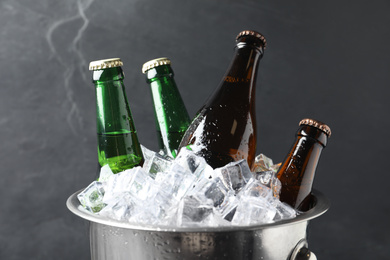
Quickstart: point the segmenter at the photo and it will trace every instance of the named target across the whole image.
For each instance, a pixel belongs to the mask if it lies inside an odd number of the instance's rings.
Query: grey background
[[[288,1],[154,0],[105,1],[101,0],[34,1],[2,0],[0,4],[0,164],[0,194],[1,198],[0,223],[0,259],[12,260],[27,259],[89,259],[87,224],[67,210],[64,202],[74,192],[84,187],[94,179],[96,167],[95,96],[88,69],[88,61],[119,56],[124,62],[127,92],[140,141],[151,149],[157,149],[150,92],[141,73],[142,64],[151,59],[164,56],[171,58],[176,80],[191,117],[221,80],[232,56],[235,36],[243,29],[253,29],[262,32],[268,40],[268,47],[260,65],[257,90],[258,150],[278,162],[283,160],[292,143],[299,119],[313,117],[325,122],[332,128],[333,133],[319,163],[314,186],[328,197],[332,203],[331,209],[324,215],[312,221],[309,230],[310,247],[320,259],[389,259],[390,252],[388,184],[389,180],[389,107],[390,54],[388,47],[390,36],[390,1]]]

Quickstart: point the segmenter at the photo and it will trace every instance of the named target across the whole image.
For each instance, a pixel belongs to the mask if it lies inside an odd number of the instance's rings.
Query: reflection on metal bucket
[[[330,205],[328,200],[318,191],[314,191],[315,206],[311,210],[292,219],[264,225],[237,227],[226,227],[198,228],[168,227],[160,228],[149,226],[138,226],[101,217],[88,212],[81,207],[77,197],[78,192],[69,197],[67,204],[70,211],[90,222],[90,235],[91,255],[93,260],[125,260],[176,259],[181,260],[188,259],[243,260],[262,259],[273,260],[316,259],[314,254],[309,251],[306,239],[308,221],[326,212]]]

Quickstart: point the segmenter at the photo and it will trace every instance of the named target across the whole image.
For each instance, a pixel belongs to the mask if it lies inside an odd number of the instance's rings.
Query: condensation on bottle
[[[255,96],[256,82],[259,62],[263,55],[266,45],[266,41],[263,35],[255,31],[246,30],[239,33],[236,38],[235,54],[221,82],[209,99],[200,109],[191,123],[180,144],[180,148],[187,147],[202,157],[214,168],[221,167],[231,162],[246,159],[250,167],[252,167],[255,157],[257,141],[257,133],[255,109]]]
[[[312,187],[316,169],[317,167],[322,150],[326,147],[329,136],[330,138],[331,132],[330,127],[318,120],[306,118],[300,121],[298,129],[296,133],[296,138],[291,148],[278,171],[277,176],[281,182],[282,186],[280,194],[280,200],[301,211],[307,211],[311,206],[312,201],[311,196]]]
[[[150,87],[151,91],[155,117],[158,143],[160,151],[163,154],[170,157],[175,158],[177,154],[177,150],[181,140],[191,121],[188,113],[174,79],[174,73],[171,64],[171,59],[164,57],[162,58],[154,59],[145,63],[142,68],[142,72],[146,75],[146,82]]]
[[[123,63],[120,58],[113,58],[102,60],[94,61],[90,63],[89,69],[93,71],[92,78],[96,92],[96,116],[98,147],[98,156],[99,166],[102,167],[108,164],[113,172],[116,173],[138,166],[142,166],[143,162],[143,156],[129,105],[125,91],[125,87],[123,82],[124,74],[122,69]]]

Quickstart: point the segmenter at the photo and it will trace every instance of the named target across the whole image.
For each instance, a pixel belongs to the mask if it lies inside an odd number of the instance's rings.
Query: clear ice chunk
[[[144,201],[148,199],[149,191],[154,183],[154,180],[140,167],[136,167],[131,169],[118,173],[110,177],[107,182],[105,186],[105,195],[103,199],[103,202],[107,203],[114,198],[119,194],[123,192],[131,192],[134,197],[141,201]]]
[[[240,204],[237,208],[232,220],[232,225],[247,225],[271,223],[275,217],[276,213],[276,209],[277,208],[273,207],[264,200],[259,197],[247,197],[243,200],[240,200]]]
[[[169,224],[169,217],[171,216],[171,212],[174,207],[178,204],[178,200],[171,195],[173,194],[170,194],[163,190],[159,190],[152,194],[154,194],[153,198],[149,201],[148,210],[154,218],[154,220],[158,223],[165,224]]]
[[[253,169],[254,172],[270,171],[277,172],[281,164],[281,163],[275,165],[272,159],[268,157],[263,154],[260,154],[255,157],[255,161]]]
[[[109,165],[110,164],[107,164],[103,166],[100,170],[99,177],[98,181],[101,182],[106,182],[113,174],[114,176],[114,174],[111,169]]]
[[[251,179],[247,184],[238,194],[240,196],[240,200],[244,200],[249,197],[253,197],[260,198],[263,200],[267,201],[269,203],[273,203],[276,199],[273,195],[273,191],[268,187],[262,184],[259,180]]]
[[[203,174],[204,176],[204,172],[206,168],[210,168],[203,157],[198,156],[193,152],[184,146],[180,151],[178,155],[175,159],[175,163],[176,163],[180,165],[185,169],[189,171],[197,177],[199,177]]]
[[[187,170],[177,163],[173,163],[167,172],[161,172],[157,174],[155,181],[157,186],[162,190],[171,195],[179,201],[194,184],[197,178],[194,174]]]
[[[275,197],[271,188],[262,184],[260,180],[251,179],[243,189],[238,194],[240,201],[232,220],[232,224],[237,225],[244,225],[257,224],[270,223],[274,221],[287,218],[294,215],[293,209],[286,204],[280,202],[278,198]]]
[[[274,197],[275,197],[279,198],[281,187],[281,183],[279,179],[277,177],[275,172],[271,170],[267,171],[266,171],[254,173],[254,178],[259,181],[262,185],[269,187],[273,192]]]
[[[133,174],[136,171],[137,167],[112,175],[109,179],[108,179],[104,188],[105,190],[105,195],[103,199],[103,202],[108,203],[110,200],[115,198],[117,193],[127,192],[131,182],[132,182]]]
[[[133,210],[131,217],[128,221],[130,222],[139,223],[150,225],[156,224],[157,225],[168,225],[171,223],[169,218],[171,213],[171,209],[172,205],[176,204],[177,202],[172,196],[161,190],[154,190],[156,191],[151,190],[151,195],[147,201],[141,201],[141,202],[137,200],[137,203]]]
[[[220,177],[226,186],[237,192],[251,179],[252,175],[252,173],[245,159],[239,161],[230,163],[223,167],[215,169],[215,176],[216,176]]]
[[[225,216],[225,218],[220,215],[218,211],[217,213],[214,207],[214,210],[212,214],[211,214],[202,221],[202,225],[205,226],[219,227],[220,226],[231,226],[231,219],[227,219]]]
[[[211,180],[202,178],[199,182],[198,181],[195,185],[193,189],[189,191],[189,195],[191,196],[195,196],[199,197],[199,200],[205,199],[203,200],[211,199],[213,203],[214,206],[217,206],[221,204],[228,190],[227,189],[221,182],[219,178],[217,179],[213,179]]]
[[[135,212],[135,208],[137,207],[137,199],[136,199],[128,192],[125,192],[118,194],[118,196],[111,200],[109,204],[99,212],[99,215],[118,220],[123,221],[128,221]]]
[[[148,172],[150,176],[154,179],[156,177],[157,173],[166,171],[171,165],[171,163],[172,159],[169,157],[165,157],[158,153],[148,150],[146,149],[148,148],[143,148],[143,153],[145,157],[144,160],[143,169],[147,172]]]
[[[132,176],[131,180],[127,189],[132,195],[140,201],[144,201],[148,200],[151,193],[150,191],[155,183],[153,179],[150,177],[148,173],[144,171],[141,167],[133,168],[134,169],[135,169],[132,173],[131,172]]]
[[[213,211],[213,201],[209,199],[204,200],[194,196],[186,196],[181,200],[179,204],[177,224],[180,226],[184,226],[191,223],[197,223],[201,222],[209,216]]]
[[[297,213],[296,210],[289,205],[283,202],[277,201],[276,208],[276,214],[274,218],[274,221],[277,221],[289,219],[296,217]]]
[[[79,200],[81,205],[86,209],[91,212],[99,212],[105,205],[103,202],[103,198],[105,194],[105,191],[102,183],[97,181],[93,181],[90,185],[77,195],[78,200]]]
[[[141,145],[142,154],[143,152],[144,161],[148,160],[152,157],[153,157],[156,152],[151,150],[147,148],[141,144],[140,147]]]
[[[270,169],[276,173],[277,173],[281,165],[281,161],[280,163],[272,165]]]
[[[235,196],[235,192],[227,188],[219,177],[211,179],[202,178],[197,184],[196,182],[194,189],[189,191],[189,195],[196,197],[200,200],[210,200],[213,202],[213,206],[217,214],[224,218],[233,211],[238,204],[237,198]]]

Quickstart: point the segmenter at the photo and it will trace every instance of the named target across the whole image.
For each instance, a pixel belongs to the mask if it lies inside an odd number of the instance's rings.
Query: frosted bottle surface
[[[255,159],[257,136],[255,106],[255,97],[256,81],[259,62],[263,55],[264,50],[266,46],[266,40],[260,33],[253,31],[242,31],[237,35],[236,42],[235,53],[233,59],[220,84],[199,111],[186,132],[181,142],[180,148],[188,146],[197,154],[203,157],[214,168],[221,167],[230,162],[246,159],[251,168]]]

